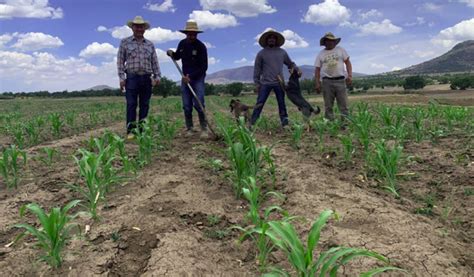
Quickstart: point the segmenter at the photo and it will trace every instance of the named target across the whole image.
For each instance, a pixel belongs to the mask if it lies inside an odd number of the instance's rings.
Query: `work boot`
[[[199,118],[199,122],[202,130],[207,130],[207,122],[205,116],[203,112],[199,113],[198,114]]]
[[[206,139],[210,137],[209,136],[207,128],[206,129],[202,129],[200,134],[200,138],[202,139]]]
[[[185,121],[186,129],[189,129],[187,130],[193,129],[193,122],[192,115],[189,116],[185,115]]]
[[[187,129],[185,133],[185,137],[193,137],[196,131],[191,127],[192,128]]]

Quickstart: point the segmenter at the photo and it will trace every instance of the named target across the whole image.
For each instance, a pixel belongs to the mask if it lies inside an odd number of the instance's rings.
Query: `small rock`
[[[121,242],[118,244],[118,248],[124,250],[128,248],[128,244],[125,242]]]

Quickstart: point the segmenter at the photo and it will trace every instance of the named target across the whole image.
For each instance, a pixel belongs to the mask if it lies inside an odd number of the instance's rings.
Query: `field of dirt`
[[[228,228],[237,225],[245,225],[246,201],[236,199],[224,170],[217,170],[207,165],[210,159],[226,160],[223,142],[184,137],[184,131],[180,131],[169,149],[158,153],[150,165],[139,171],[137,177],[124,180],[107,198],[107,203],[99,208],[100,221],[96,222],[80,216],[81,235],[72,240],[65,250],[65,261],[60,269],[51,269],[43,262],[37,260],[39,251],[33,247],[34,241],[30,236],[13,245],[10,244],[21,231],[12,225],[21,222],[35,223],[32,215],[21,219],[18,212],[22,205],[35,201],[45,208],[62,205],[80,196],[67,188],[66,184],[77,181],[78,173],[72,156],[90,136],[97,136],[104,132],[104,127],[77,135],[44,143],[26,150],[31,156],[44,146],[58,148],[62,157],[50,168],[36,161],[29,162],[18,189],[8,190],[0,179],[0,276],[256,276],[260,275],[255,258],[255,246],[249,241],[238,243],[239,232]],[[365,176],[362,160],[358,156],[350,163],[342,163],[331,153],[319,153],[313,149],[316,134],[305,132],[301,148],[296,150],[289,145],[290,134],[276,129],[275,133],[257,132],[256,137],[263,145],[274,145],[274,154],[278,168],[276,189],[288,196],[282,207],[290,213],[307,219],[296,224],[301,235],[306,236],[314,219],[325,209],[334,209],[340,216],[339,221],[331,220],[323,231],[317,253],[336,245],[365,248],[379,252],[389,258],[393,265],[406,269],[414,276],[474,276],[474,195],[473,133],[442,138],[436,145],[430,142],[412,143],[405,146],[405,153],[413,158],[401,168],[400,199],[395,198],[379,188],[377,182]],[[351,96],[351,101],[357,101],[405,104],[427,104],[430,99],[460,102],[472,101],[474,92],[470,91],[466,95],[441,93],[426,95]],[[339,271],[342,276],[352,276],[375,264],[370,260],[360,259],[350,263]],[[273,252],[271,261],[288,269],[286,258],[279,252]],[[424,207],[428,196],[436,198],[431,214],[417,213]],[[123,134],[123,123],[116,123],[106,129]],[[276,107],[266,107],[265,116],[277,118]],[[340,143],[336,138],[326,137],[328,145]],[[310,101],[320,105],[323,99],[314,96]],[[210,97],[210,109],[219,107]],[[255,97],[249,96],[242,101],[252,103]],[[136,146],[129,142],[126,147],[132,152]],[[405,276],[398,272],[380,276]],[[297,110],[289,104],[291,114]],[[218,108],[229,117],[228,110]],[[85,225],[91,226],[85,235]]]

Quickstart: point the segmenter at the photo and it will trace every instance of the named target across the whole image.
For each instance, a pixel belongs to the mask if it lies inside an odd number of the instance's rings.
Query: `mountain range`
[[[451,50],[440,56],[419,64],[411,66],[401,70],[391,72],[388,74],[401,75],[409,75],[432,74],[453,73],[470,72],[474,72],[474,40],[468,40],[455,45]]]

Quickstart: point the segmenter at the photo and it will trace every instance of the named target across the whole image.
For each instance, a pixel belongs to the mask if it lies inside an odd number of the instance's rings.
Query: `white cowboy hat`
[[[133,25],[144,25],[145,29],[149,29],[150,28],[150,24],[146,21],[140,16],[136,16],[133,20],[127,22],[127,26],[131,28],[132,28]]]
[[[197,22],[193,20],[190,20],[186,22],[186,25],[184,29],[179,31],[183,33],[193,32],[198,33],[202,33],[203,31],[198,28]]]
[[[341,38],[338,38],[334,36],[335,35],[330,32],[326,33],[320,40],[320,45],[323,46],[325,45],[325,41],[328,40],[332,40],[336,41],[336,46],[341,40]]]
[[[270,30],[265,32],[260,36],[259,41],[260,46],[264,48],[267,46],[267,40],[270,35],[272,35],[276,36],[276,46],[279,47],[283,45],[285,41],[285,40],[284,36],[278,32],[273,30]]]

